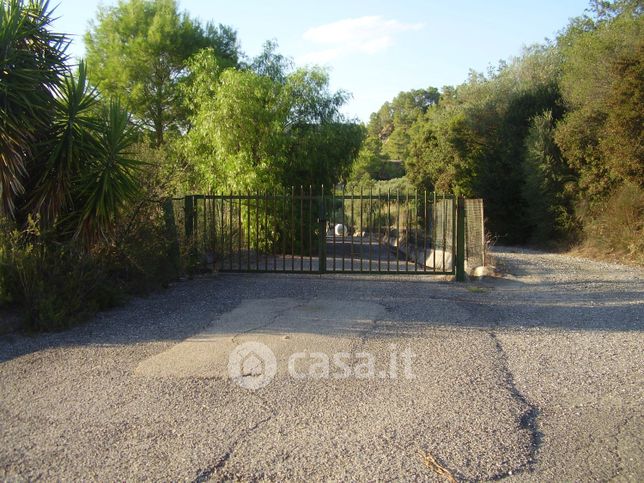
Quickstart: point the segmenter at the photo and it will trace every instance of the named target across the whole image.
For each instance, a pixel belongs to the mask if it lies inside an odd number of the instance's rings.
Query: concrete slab
[[[249,342],[263,343],[274,353],[278,363],[278,373],[282,374],[287,370],[289,357],[296,352],[319,352],[332,353],[349,350],[353,339],[386,312],[382,305],[372,302],[331,299],[316,299],[304,302],[289,298],[244,300],[238,307],[213,321],[208,328],[165,351],[142,361],[133,372],[138,375],[162,377],[228,378],[228,364],[230,355],[237,346]]]

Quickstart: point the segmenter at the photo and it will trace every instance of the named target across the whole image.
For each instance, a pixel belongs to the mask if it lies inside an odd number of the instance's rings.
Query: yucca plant
[[[68,41],[65,36],[51,31],[52,13],[48,1],[1,0],[0,5],[0,199],[3,210],[12,217],[15,213],[20,199],[25,195],[25,180],[28,174],[30,161],[34,155],[38,145],[48,132],[53,114],[52,106],[59,89],[66,68]]]
[[[97,129],[94,147],[96,152],[85,158],[86,162],[79,171],[77,182],[78,218],[75,236],[91,242],[100,236],[105,236],[114,225],[115,220],[121,209],[129,202],[134,201],[140,190],[140,183],[137,177],[144,163],[131,156],[130,148],[139,139],[139,131],[132,122],[129,112],[123,108],[118,99],[111,99],[109,103],[103,106],[95,124]]]
[[[66,64],[67,57],[65,53],[68,43],[64,35],[50,32],[52,12],[47,1],[1,0],[0,27],[0,55],[2,59],[0,74],[0,194],[4,213],[22,224],[30,215],[37,215],[43,228],[53,231],[64,239],[81,238],[89,245],[110,231],[120,210],[135,197],[139,186],[136,175],[142,164],[127,155],[128,148],[137,140],[137,131],[128,113],[117,100],[102,101],[96,89],[88,83],[86,65],[81,61],[74,75]]]
[[[33,190],[30,194],[30,211],[37,212],[45,224],[53,224],[65,211],[74,210],[73,185],[80,172],[90,164],[90,160],[101,155],[99,144],[97,138],[101,130],[98,109],[98,95],[95,89],[88,84],[85,64],[81,61],[76,75],[65,75],[59,88],[58,95],[54,98],[52,106],[54,114],[49,126],[47,139],[39,143],[34,158],[34,163],[30,174],[34,181]]]
[[[88,84],[85,64],[81,61],[77,75],[66,77],[60,90],[61,94],[56,100],[56,115],[53,121],[51,141],[47,147],[47,154],[33,199],[35,208],[43,220],[53,221],[62,232],[90,243],[107,234],[113,226],[117,215],[123,206],[134,199],[138,192],[140,184],[136,176],[143,163],[127,155],[130,148],[137,140],[139,132],[130,115],[117,98],[101,102],[96,90]]]

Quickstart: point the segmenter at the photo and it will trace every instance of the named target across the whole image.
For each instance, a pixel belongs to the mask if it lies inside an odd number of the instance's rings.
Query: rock
[[[492,277],[496,275],[496,271],[495,267],[491,266],[478,266],[471,270],[470,275],[470,276],[475,277]]]
[[[453,255],[451,250],[434,249],[428,252],[428,255],[425,261],[426,266],[434,268],[437,270],[452,270],[452,257]]]

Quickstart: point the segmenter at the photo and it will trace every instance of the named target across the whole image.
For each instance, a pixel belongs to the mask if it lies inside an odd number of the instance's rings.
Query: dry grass
[[[420,452],[420,456],[424,464],[438,475],[444,478],[447,482],[452,483],[457,483],[457,481],[449,470],[439,464],[433,456],[429,452],[425,453]]]
[[[475,286],[469,285],[471,286],[467,286],[467,290],[472,293],[487,293],[488,291],[489,290],[483,287]]]

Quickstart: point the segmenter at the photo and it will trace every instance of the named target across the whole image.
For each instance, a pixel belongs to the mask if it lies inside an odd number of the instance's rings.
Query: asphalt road
[[[644,480],[644,271],[537,252],[502,250],[496,256],[508,276],[463,285],[427,276],[283,275],[216,275],[179,283],[167,290],[99,315],[92,322],[65,332],[30,337],[14,335],[0,337],[0,480],[297,480],[412,480],[445,481],[427,456],[459,480],[576,481],[596,480],[639,481]]]

